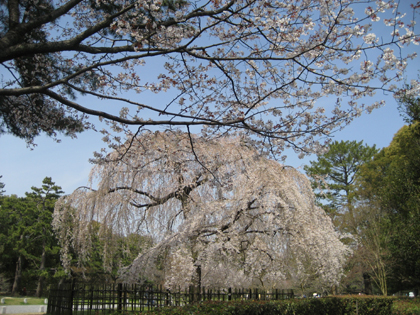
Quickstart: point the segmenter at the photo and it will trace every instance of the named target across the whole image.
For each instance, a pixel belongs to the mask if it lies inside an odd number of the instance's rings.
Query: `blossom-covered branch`
[[[9,0],[1,3],[0,36],[0,62],[5,71],[0,90],[0,130],[20,136],[30,142],[42,131],[56,138],[59,131],[71,136],[95,125],[88,115],[107,120],[113,128],[131,132],[127,125],[148,126],[199,126],[205,136],[219,135],[230,130],[241,129],[255,135],[263,147],[269,146],[275,155],[289,146],[300,152],[318,151],[323,143],[319,140],[346,124],[366,110],[370,111],[383,103],[364,104],[363,98],[371,96],[378,90],[397,92],[397,82],[404,78],[404,70],[415,54],[404,53],[404,47],[419,41],[416,23],[400,12],[399,1],[315,0],[301,0],[290,3],[262,0],[223,1],[145,0],[79,0],[57,1]],[[100,110],[82,95],[91,95],[119,110]],[[321,107],[318,102],[325,103],[328,96],[335,97],[334,104]],[[413,14],[406,12],[414,20],[418,5],[412,5]],[[413,90],[419,86],[413,81]]]

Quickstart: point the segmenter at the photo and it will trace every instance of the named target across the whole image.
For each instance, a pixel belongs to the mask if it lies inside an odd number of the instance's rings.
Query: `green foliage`
[[[273,302],[267,301],[247,301],[217,302],[209,301],[199,304],[188,305],[183,307],[166,307],[140,313],[141,314],[158,314],[162,315],[169,314],[177,315],[192,314],[209,314],[216,315],[220,314],[243,315],[277,315],[288,314],[311,315],[338,315],[342,314],[375,315],[390,315],[393,300],[388,298],[356,297],[341,298],[335,297],[330,298],[291,300],[277,301]]]
[[[394,137],[390,145],[376,154],[373,160],[359,167],[358,190],[359,208],[364,208],[360,223],[361,232],[360,239],[364,247],[361,251],[361,259],[369,266],[373,279],[384,294],[388,291],[397,291],[405,288],[410,289],[420,284],[420,155],[420,124],[413,121],[412,125],[402,127]]]
[[[400,94],[402,95],[397,99],[399,104],[398,108],[402,117],[407,124],[411,124],[416,122],[420,122],[420,98],[404,93],[406,90],[402,90]],[[411,88],[410,86],[406,86],[407,90]]]
[[[2,201],[0,209],[0,242],[1,262],[6,273],[6,278],[13,278],[14,274],[14,264],[19,254],[25,255],[30,248],[29,244],[27,240],[31,240],[29,234],[26,238],[26,227],[32,223],[35,218],[33,209],[25,198],[20,198],[15,195],[2,197]]]
[[[360,225],[361,209],[357,207],[357,201],[359,198],[356,182],[361,165],[371,160],[378,151],[375,146],[370,146],[363,144],[363,141],[335,141],[329,146],[329,151],[322,155],[318,156],[317,161],[311,161],[309,166],[305,166],[305,170],[311,181],[313,189],[316,193],[318,203],[327,213],[331,218],[335,226],[340,232],[353,234],[353,237],[341,239],[343,242],[355,245],[355,238],[359,237],[360,233]],[[350,292],[363,290],[363,282],[362,275],[366,270],[366,266],[360,263],[360,258],[356,250],[353,256],[348,261],[346,268],[346,276],[341,285]]]
[[[5,190],[2,189],[6,186],[5,185],[3,182],[0,182],[0,198],[2,196],[5,191]],[[0,180],[2,177],[2,175],[0,175]]]
[[[420,298],[416,297],[418,298],[412,299],[414,298],[405,298],[395,299],[393,303],[392,311],[392,315],[420,315]]]
[[[363,144],[363,141],[335,141],[330,145],[328,153],[318,156],[317,161],[311,161],[309,166],[305,166],[304,168],[311,181],[313,187],[317,194],[317,199],[320,204],[332,218],[335,224],[341,228],[341,230],[348,232],[355,232],[356,228],[355,215],[353,212],[353,204],[356,197],[354,184],[360,165],[370,161],[377,152],[375,146],[371,147]]]
[[[361,172],[362,190],[367,193],[369,198],[380,206],[385,217],[382,219],[385,233],[389,239],[388,246],[392,260],[392,279],[393,289],[397,291],[405,288],[409,289],[420,285],[420,123],[416,122],[409,126],[405,126],[399,130],[388,147],[375,156],[374,160],[364,166]]]
[[[0,135],[8,133],[26,140],[30,140],[37,136],[42,132],[51,137],[56,137],[56,133],[59,132],[67,136],[76,132],[82,132],[85,128],[79,117],[70,113],[58,107],[40,92],[23,98],[18,96],[0,96]],[[31,55],[15,58],[14,62],[21,79],[19,83],[22,87],[28,87],[40,85],[62,78],[59,74],[64,70],[69,70],[67,65],[61,61],[58,54],[54,53],[47,53],[45,54]],[[31,1],[18,1],[21,12],[25,12],[20,21],[10,19],[8,26],[6,20],[0,19],[0,24],[3,28],[0,36],[4,36],[8,28],[12,29],[21,23],[27,23],[39,17],[50,13],[55,8],[50,1],[45,0]],[[19,38],[22,43],[29,44],[37,43],[40,44],[48,42],[48,35],[42,27],[33,27],[26,35]],[[22,122],[22,117],[16,114],[16,110],[21,111],[23,115],[31,112],[31,124],[29,128]],[[39,68],[38,64],[54,64],[55,71],[51,71],[44,66]],[[47,120],[51,121],[53,125],[44,124]],[[76,71],[75,66],[71,70]]]
[[[15,279],[14,284],[14,292],[19,292],[22,281],[22,286],[28,286],[37,280],[41,282],[39,285],[39,294],[42,294],[42,282],[50,277],[49,268],[56,267],[59,263],[59,249],[51,227],[52,217],[55,202],[62,193],[61,188],[55,185],[48,176],[43,181],[41,188],[32,187],[32,191],[26,194],[26,198],[19,198],[15,195],[2,197],[0,211],[0,251],[1,253],[0,262],[3,266],[3,271],[7,279]],[[15,268],[19,261],[21,268]]]
[[[92,242],[92,249],[86,257],[80,257],[73,251],[67,254],[71,255],[70,267],[72,275],[81,281],[91,284],[101,284],[109,282],[115,282],[118,278],[120,269],[131,264],[136,257],[144,250],[152,246],[152,238],[136,234],[130,234],[125,236],[121,235],[116,235],[111,228],[107,228],[105,233],[99,235],[99,230],[102,224],[96,221],[92,221],[88,224],[90,241]],[[69,222],[68,228],[71,229],[74,222]],[[116,244],[110,240],[117,238]],[[102,254],[106,246],[106,256]],[[60,276],[65,275],[64,270]]]
[[[4,274],[2,273],[0,273],[0,292],[8,292],[10,289],[10,284],[7,280]],[[0,268],[1,270],[1,266],[0,264]]]

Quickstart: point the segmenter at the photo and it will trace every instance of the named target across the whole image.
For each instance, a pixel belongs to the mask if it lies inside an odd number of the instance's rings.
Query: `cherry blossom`
[[[170,287],[196,285],[208,287],[257,286],[268,288],[282,284],[286,280],[297,281],[309,275],[327,287],[338,283],[342,274],[346,256],[351,250],[342,243],[330,219],[322,209],[316,206],[310,183],[306,177],[296,170],[269,159],[253,147],[251,139],[242,134],[210,140],[194,135],[177,131],[143,133],[141,137],[132,137],[105,158],[98,158],[91,174],[90,184],[98,186],[81,187],[56,203],[53,224],[61,243],[64,266],[68,267],[71,251],[77,251],[81,265],[88,257],[92,246],[87,222],[94,220],[101,223],[100,233],[107,233],[108,242],[113,243],[109,231],[116,236],[137,233],[151,237],[155,243],[152,248],[139,254],[132,264],[121,272],[121,279],[128,281],[152,280]]]
[[[115,1],[71,0],[8,0],[0,3],[0,60],[5,76],[0,87],[2,132],[10,132],[31,141],[42,131],[56,138],[59,131],[72,136],[85,129],[94,128],[92,115],[109,122],[108,134],[117,131],[136,132],[131,126],[139,128],[138,135],[149,126],[194,128],[211,138],[233,130],[246,132],[253,136],[262,149],[268,147],[275,156],[288,147],[304,153],[318,152],[331,132],[347,124],[365,110],[363,98],[372,96],[377,91],[398,92],[397,83],[404,79],[404,71],[411,60],[403,48],[419,41],[415,20],[419,5],[413,5],[410,12],[399,12],[399,1],[317,0],[298,0],[291,2],[260,0],[222,0],[200,1],[170,0],[119,0]],[[315,110],[329,96],[338,100],[322,113]],[[115,109],[106,110],[97,106],[105,101]],[[359,67],[360,63],[371,65],[369,70]]]

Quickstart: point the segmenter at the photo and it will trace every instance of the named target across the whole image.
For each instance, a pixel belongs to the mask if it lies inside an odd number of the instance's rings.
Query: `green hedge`
[[[172,307],[158,308],[151,311],[141,313],[141,314],[178,315],[203,315],[201,314],[218,315],[220,314],[227,315],[322,315],[388,315],[392,313],[392,299],[386,298],[360,297],[330,297],[332,298],[308,299],[302,299],[268,302],[270,301],[243,301],[221,302],[211,302],[211,301],[193,305],[189,305],[182,307]]]
[[[415,298],[409,298],[405,297],[403,298],[394,298],[393,301],[393,310],[392,314],[395,315],[420,315],[420,299],[419,297]]]

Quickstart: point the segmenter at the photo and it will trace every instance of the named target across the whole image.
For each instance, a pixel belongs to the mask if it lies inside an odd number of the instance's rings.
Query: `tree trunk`
[[[19,292],[21,279],[22,271],[22,257],[20,254],[16,264],[15,276],[12,291],[12,295],[14,296],[18,294]]]
[[[332,295],[337,295],[337,285],[333,285],[331,288]]]
[[[347,206],[350,218],[350,221],[352,234],[357,235],[358,233],[357,227],[358,227],[354,213],[354,211],[352,201],[350,197],[350,193],[349,190],[351,186],[349,183],[347,191],[346,192]]]
[[[39,267],[40,275],[38,281],[36,292],[36,295],[37,297],[41,297],[43,292],[43,285],[45,278],[43,274],[45,269],[46,262],[46,258],[45,241],[43,245],[43,250],[42,252],[40,268]]]
[[[201,265],[197,265],[196,268],[197,283],[196,281],[197,288],[200,290],[201,293],[202,281],[202,276]]]
[[[194,297],[194,302],[200,302],[201,300],[201,294],[202,292],[201,287],[202,289],[201,280],[201,267],[200,265],[196,265],[195,272],[196,273],[193,281]]]

